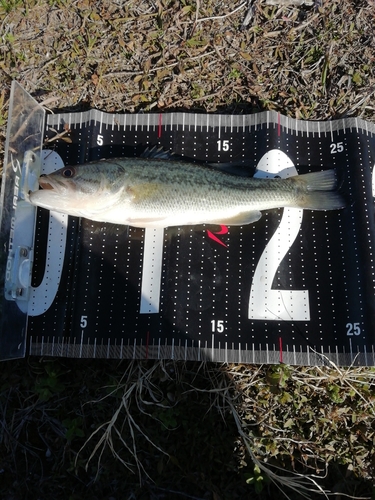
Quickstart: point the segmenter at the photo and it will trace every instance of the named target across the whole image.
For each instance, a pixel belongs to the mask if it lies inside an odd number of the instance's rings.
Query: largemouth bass
[[[68,166],[39,179],[41,190],[30,193],[30,202],[35,205],[56,211],[97,221],[128,225],[145,228],[157,228],[208,223],[228,225],[244,225],[260,220],[262,210],[286,207],[294,207],[313,210],[335,210],[345,207],[345,201],[336,190],[336,177],[334,169],[282,179],[262,179],[237,176],[206,166],[183,161],[141,157],[137,158],[120,158],[96,161],[72,167]]]

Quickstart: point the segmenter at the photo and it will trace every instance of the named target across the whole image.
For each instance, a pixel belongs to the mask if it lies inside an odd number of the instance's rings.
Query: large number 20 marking
[[[248,319],[310,321],[309,295],[308,290],[290,290],[272,289],[272,285],[277,269],[298,235],[302,222],[303,210],[295,208],[285,208],[279,226],[265,248],[256,267],[250,291],[248,315]],[[263,156],[257,167],[256,177],[272,177],[276,175],[287,177],[298,174],[289,156],[279,150],[272,150]]]

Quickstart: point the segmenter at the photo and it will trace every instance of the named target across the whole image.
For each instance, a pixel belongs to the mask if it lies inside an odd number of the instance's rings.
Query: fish
[[[259,178],[238,176],[212,167],[178,159],[165,159],[164,155],[152,152],[146,157],[103,159],[74,166],[68,166],[39,178],[40,189],[29,194],[29,200],[33,205],[74,216],[83,217],[95,221],[144,228],[164,228],[172,226],[211,224],[242,226],[258,221],[262,215],[261,211],[287,207],[315,210],[337,210],[345,207],[345,201],[337,189],[337,177],[334,168],[285,178]]]

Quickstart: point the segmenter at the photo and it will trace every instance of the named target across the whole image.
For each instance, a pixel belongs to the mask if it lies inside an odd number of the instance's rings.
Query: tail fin
[[[337,177],[334,169],[323,171],[303,174],[294,178],[295,180],[305,192],[301,199],[300,207],[303,208],[313,210],[335,210],[344,208],[346,205],[345,201],[341,194],[337,191]]]
[[[337,189],[337,179],[336,174],[334,169],[318,172],[314,172],[306,174],[299,176],[299,179],[304,182],[307,190],[310,191],[331,191]]]

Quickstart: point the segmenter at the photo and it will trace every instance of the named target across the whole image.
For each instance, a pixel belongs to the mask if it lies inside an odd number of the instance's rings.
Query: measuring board
[[[346,206],[343,210],[322,212],[290,208],[265,211],[257,223],[239,227],[219,225],[185,226],[162,229],[144,229],[100,223],[37,209],[32,274],[27,304],[27,353],[35,355],[99,358],[162,358],[247,363],[327,364],[330,360],[339,365],[375,365],[375,308],[374,265],[375,233],[373,186],[373,170],[375,155],[375,125],[353,118],[323,122],[299,121],[271,112],[246,115],[179,113],[113,114],[92,110],[86,112],[49,115],[46,120],[45,140],[62,133],[68,138],[49,142],[49,149],[41,152],[41,172],[47,173],[62,167],[104,158],[140,156],[145,149],[157,145],[191,161],[215,163],[233,163],[242,173],[258,177],[287,176],[335,168]]]

